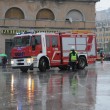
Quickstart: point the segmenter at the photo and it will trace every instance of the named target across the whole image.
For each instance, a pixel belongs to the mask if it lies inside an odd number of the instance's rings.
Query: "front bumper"
[[[33,66],[33,59],[31,58],[21,58],[17,59],[11,59],[11,67],[14,68],[26,67],[30,68],[29,67]]]
[[[11,68],[16,69],[23,68],[23,67],[31,69],[32,67],[33,69],[33,64],[29,65],[31,66],[18,66],[14,67],[14,66]]]

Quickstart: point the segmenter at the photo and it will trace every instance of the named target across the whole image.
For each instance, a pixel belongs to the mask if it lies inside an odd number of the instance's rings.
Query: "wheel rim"
[[[43,71],[45,72],[46,70],[46,64],[44,59],[43,58],[40,62],[40,66],[39,67],[40,71],[44,72]]]
[[[84,67],[85,65],[85,63],[83,59],[80,59],[79,63],[80,65],[80,67]]]

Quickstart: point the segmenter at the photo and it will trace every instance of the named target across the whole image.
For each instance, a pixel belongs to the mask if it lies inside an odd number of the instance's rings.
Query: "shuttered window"
[[[66,20],[77,21],[84,21],[83,15],[80,11],[76,10],[72,10],[67,13]]]
[[[41,19],[54,20],[55,19],[54,16],[53,12],[51,10],[47,9],[43,9],[39,11],[36,17],[36,19]]]
[[[6,12],[5,17],[5,18],[16,19],[24,19],[24,14],[21,9],[14,7],[12,8],[11,8]]]

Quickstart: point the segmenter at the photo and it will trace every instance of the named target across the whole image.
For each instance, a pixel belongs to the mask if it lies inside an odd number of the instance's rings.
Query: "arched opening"
[[[5,18],[14,19],[24,19],[24,14],[22,10],[18,8],[14,7],[9,9],[8,9],[5,15]]]
[[[55,19],[54,15],[52,11],[48,9],[41,9],[38,13],[36,17],[36,19],[41,19],[50,20],[54,20]]]
[[[84,21],[84,19],[83,15],[80,11],[76,10],[72,10],[68,12],[66,16],[66,20],[69,20],[70,22],[75,21]]]

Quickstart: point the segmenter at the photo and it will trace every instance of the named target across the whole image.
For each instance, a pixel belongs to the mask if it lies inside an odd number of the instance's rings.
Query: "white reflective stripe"
[[[41,33],[42,45],[42,52],[45,56],[47,52],[46,49],[46,42],[45,33]]]
[[[69,60],[63,60],[63,62],[69,62]]]
[[[53,60],[56,54],[56,53],[60,53],[60,51],[54,51],[52,58],[52,60]]]
[[[52,60],[52,62],[60,62],[60,60]]]

